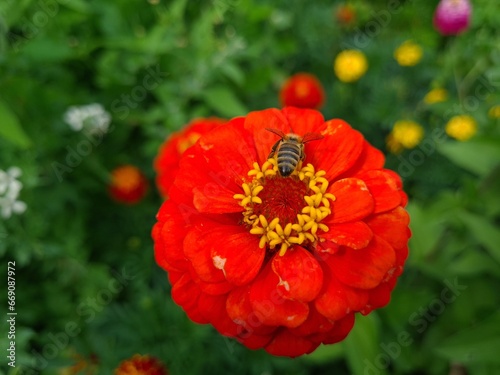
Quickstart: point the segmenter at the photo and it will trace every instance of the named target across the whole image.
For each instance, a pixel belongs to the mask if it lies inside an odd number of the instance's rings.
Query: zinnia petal
[[[267,110],[252,112],[246,116],[244,126],[247,131],[252,134],[257,152],[257,159],[253,159],[260,164],[267,160],[273,145],[279,140],[276,135],[266,130],[268,128],[278,129],[282,131],[286,134],[292,132],[288,122],[282,111],[275,109],[267,109]]]
[[[187,261],[183,251],[183,243],[184,237],[187,231],[183,228],[183,216],[176,205],[172,202],[166,202],[157,216],[162,219],[153,227],[152,236],[155,242],[155,261],[163,268],[170,271],[181,271],[186,270],[187,265]]]
[[[317,335],[322,337],[321,341],[324,344],[331,344],[339,342],[346,338],[353,326],[355,322],[355,317],[353,312],[342,319],[335,322],[334,328],[329,332],[323,334]]]
[[[374,208],[374,201],[364,181],[354,178],[346,178],[335,182],[330,188],[328,192],[333,194],[336,198],[332,205],[332,219],[329,219],[334,223],[342,223],[361,219],[372,213]]]
[[[398,183],[395,179],[393,174],[385,172],[385,170],[371,170],[360,174],[357,176],[365,182],[375,202],[374,213],[384,212],[393,209],[400,205],[401,201],[401,197],[398,191]]]
[[[272,260],[272,268],[279,279],[278,289],[285,298],[305,302],[313,300],[317,295],[322,287],[323,279],[323,273],[321,268],[317,261],[312,254],[300,246],[296,246],[292,251],[288,251],[282,256],[274,256]]]
[[[271,354],[280,356],[285,355],[293,358],[306,353],[306,354],[311,352],[318,347],[320,343],[314,344],[309,340],[303,337],[294,335],[289,330],[283,330],[274,336],[273,340],[266,346],[266,350]]]
[[[203,281],[211,283],[219,283],[224,281],[225,279],[224,275],[221,269],[215,267],[211,254],[213,248],[216,244],[215,239],[219,238],[220,234],[217,229],[210,230],[203,227],[194,227],[187,234],[184,241],[185,256],[189,259],[191,264],[195,271],[197,276]]]
[[[209,321],[206,317],[202,315],[198,308],[198,299],[201,294],[200,290],[192,280],[190,276],[186,272],[172,287],[171,295],[174,302],[183,307],[190,319],[197,323],[201,324],[205,324],[209,322]]]
[[[357,177],[358,174],[369,170],[378,169],[382,169],[384,165],[385,161],[385,157],[383,153],[379,150],[372,146],[365,140],[363,142],[363,148],[361,153],[354,164],[351,168],[337,177],[340,179],[348,177]]]
[[[374,216],[367,220],[367,223],[373,232],[388,242],[392,246],[395,248],[399,248],[403,247],[407,244],[410,234],[407,229],[409,222],[409,215],[402,207],[396,207],[395,209]]]
[[[290,332],[298,336],[307,336],[319,333],[329,332],[335,325],[335,323],[332,319],[328,319],[325,315],[321,313],[315,308],[314,304],[311,304],[309,314],[307,320],[299,326],[295,328],[290,329]]]
[[[180,131],[171,135],[160,147],[158,154],[154,161],[153,165],[156,172],[156,184],[160,193],[164,198],[168,198],[168,192],[179,170],[179,162],[182,155],[188,148],[195,144],[198,139],[204,134],[227,121],[217,118],[199,118],[192,121],[188,124]]]
[[[287,132],[290,132],[301,135],[317,132],[320,127],[324,124],[324,119],[323,115],[319,112],[314,110],[306,109],[301,109],[293,107],[285,107],[282,112],[286,119],[289,125]]]
[[[364,290],[352,288],[338,281],[332,274],[334,268],[339,266],[338,265],[335,258],[331,256],[323,265],[328,268],[325,270],[330,276],[327,283],[325,283],[325,287],[315,301],[315,307],[323,316],[335,321],[343,318],[348,314],[354,311],[359,311],[368,303],[368,292]]]
[[[228,336],[235,336],[238,331],[238,327],[229,317],[226,311],[226,296],[215,296],[202,293],[199,298],[198,303],[198,308],[214,327],[222,334]]]
[[[177,176],[175,183],[179,190],[186,192],[194,192],[194,205],[200,212],[215,213],[238,212],[241,208],[232,197],[235,193],[240,191],[240,183],[246,176],[247,171],[251,167],[256,156],[253,140],[243,133],[241,127],[241,120],[235,119],[224,126],[220,126],[201,137],[197,144],[186,152],[180,163],[180,170]],[[193,169],[199,173],[192,174]],[[231,142],[224,141],[231,138]]]
[[[370,289],[375,287],[381,282],[388,270],[394,266],[395,262],[395,253],[392,247],[384,240],[379,237],[374,236],[371,242],[366,248],[359,250],[355,250],[346,248],[332,256],[335,260],[335,265],[332,269],[333,274],[343,283],[355,288],[366,289]]]
[[[323,135],[324,139],[316,142],[312,142],[308,145],[307,160],[318,168],[326,172],[326,177],[331,181],[355,165],[357,160],[363,152],[364,144],[364,140],[362,134],[353,129],[344,121],[339,119],[326,121],[316,132]]]
[[[323,237],[332,241],[339,245],[347,246],[356,249],[360,249],[366,247],[372,238],[373,234],[371,229],[364,221],[357,221],[355,222],[339,223],[331,225],[328,232],[324,233]]]
[[[308,305],[302,302],[285,299],[280,292],[278,288],[279,278],[273,271],[269,262],[264,269],[255,280],[251,286],[250,291],[250,299],[253,309],[263,324],[270,325],[290,327],[295,327],[300,325],[306,320],[309,310]]]
[[[392,280],[394,281],[386,282],[382,283],[375,288],[370,291],[369,295],[369,299],[366,308],[360,311],[364,315],[366,315],[375,309],[377,309],[385,306],[389,303],[391,294],[390,294],[395,285],[396,279]]]
[[[267,336],[273,333],[277,328],[274,326],[264,325],[259,316],[261,315],[254,311],[250,298],[250,286],[244,286],[232,290],[229,294],[226,303],[226,310],[229,316],[234,322],[242,327],[238,333],[238,338],[245,339],[252,335]]]
[[[265,250],[259,247],[259,239],[251,235],[247,232],[241,232],[240,228],[232,227],[214,230],[213,235],[219,238],[224,238],[223,242],[215,246],[211,247],[210,256],[215,267],[222,270],[226,280],[231,283],[238,286],[246,284],[253,280],[260,270],[265,256]]]

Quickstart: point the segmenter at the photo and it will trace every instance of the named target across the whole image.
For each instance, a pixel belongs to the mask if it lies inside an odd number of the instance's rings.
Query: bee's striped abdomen
[[[278,169],[282,177],[288,177],[296,168],[301,157],[301,149],[299,143],[289,142],[282,142],[278,150],[277,159]]]

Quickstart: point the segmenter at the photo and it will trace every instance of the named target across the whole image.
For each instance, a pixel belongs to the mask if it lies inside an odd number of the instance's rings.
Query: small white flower
[[[0,198],[0,200],[1,216],[6,219],[10,217],[13,213],[19,214],[23,213],[26,209],[27,207],[25,203],[21,201],[12,200],[7,198]]]
[[[16,184],[17,180],[16,179],[21,176],[22,173],[19,167],[10,167],[6,172],[2,170],[0,170],[0,195],[4,194],[9,188],[10,187],[14,184],[14,189],[18,188]]]
[[[111,120],[111,116],[104,108],[101,104],[97,103],[81,106],[70,106],[64,115],[64,121],[75,131],[80,131],[85,128],[88,132],[93,133],[99,132],[104,134],[108,130]]]
[[[22,183],[17,178],[21,176],[22,173],[19,167],[11,167],[6,171],[0,170],[0,213],[3,218],[9,218],[14,213],[19,214],[24,212],[27,207],[25,203],[17,199],[22,188]]]

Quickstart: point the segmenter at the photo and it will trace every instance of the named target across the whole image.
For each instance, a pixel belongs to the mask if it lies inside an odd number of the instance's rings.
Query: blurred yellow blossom
[[[390,152],[394,153],[398,153],[405,149],[410,149],[416,147],[420,143],[423,138],[424,134],[424,130],[422,126],[417,123],[413,121],[407,120],[400,120],[395,123],[391,132],[388,136],[386,140],[387,147]]]
[[[423,99],[426,104],[432,104],[446,101],[448,98],[448,91],[442,88],[435,88],[428,92]]]
[[[477,124],[474,118],[468,115],[459,115],[451,118],[446,125],[445,128],[446,133],[451,137],[456,139],[460,141],[465,141],[469,139],[476,134],[477,130]]]
[[[494,105],[496,106],[491,107],[488,113],[489,117],[495,119],[499,119],[500,117],[500,104],[498,105]]]
[[[397,61],[399,65],[404,66],[413,66],[420,62],[423,55],[423,51],[421,46],[410,40],[407,40],[400,45],[394,52],[394,57]]]
[[[338,54],[334,62],[334,71],[339,80],[347,83],[354,82],[360,79],[366,72],[368,68],[368,62],[365,56],[361,51],[355,50],[345,50]]]

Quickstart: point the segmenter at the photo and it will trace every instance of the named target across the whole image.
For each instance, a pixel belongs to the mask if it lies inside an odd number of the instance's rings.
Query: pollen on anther
[[[254,188],[251,193],[253,195],[251,196],[256,196],[265,188],[262,186],[258,186]]]
[[[286,243],[282,243],[282,245],[279,252],[279,255],[282,256],[285,254],[288,248],[288,245]]]
[[[262,236],[260,239],[259,244],[259,248],[263,248],[265,247],[267,242],[267,238],[266,236]]]
[[[249,185],[246,183],[245,182],[242,186],[245,194],[246,196],[251,195],[252,192]]]
[[[262,199],[258,197],[255,196],[251,198],[251,202],[253,203],[262,204]]]
[[[265,232],[264,228],[260,227],[255,227],[250,230],[251,235],[252,234],[259,235],[259,234],[263,234]]]
[[[264,228],[268,227],[268,222],[266,218],[262,215],[260,215],[259,218],[259,220],[261,224]]]

